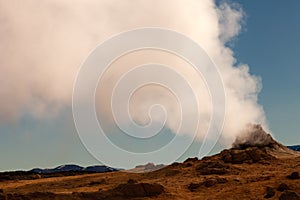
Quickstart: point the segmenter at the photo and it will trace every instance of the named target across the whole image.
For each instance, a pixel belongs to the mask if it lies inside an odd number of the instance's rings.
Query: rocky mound
[[[202,162],[196,167],[196,171],[202,175],[213,175],[213,174],[217,175],[221,175],[228,174],[230,171],[230,166],[225,164],[222,162],[216,160],[214,161],[208,161]]]
[[[264,131],[264,129],[259,125],[249,125],[244,133],[234,141],[232,148],[224,150],[220,153],[214,156],[206,157],[201,160],[194,158],[187,159],[184,163],[186,167],[190,167],[196,165],[196,171],[201,175],[219,175],[234,174],[238,173],[235,168],[233,164],[254,164],[252,163],[268,164],[282,157],[290,157],[299,156],[300,154],[289,149],[283,145],[274,140],[271,135]]]
[[[290,149],[273,139],[273,137],[263,129],[261,125],[249,125],[244,131],[244,133],[241,133],[236,139],[232,146],[232,148],[221,153],[223,157],[224,161],[232,163],[239,163],[244,162],[253,163],[280,157],[289,156],[299,156],[300,154]]]
[[[237,149],[241,150],[246,149],[250,147],[255,147],[262,148],[266,147],[273,148],[277,148],[283,146],[274,140],[271,135],[266,132],[265,131],[262,127],[261,125],[248,125],[242,133],[237,137],[235,141],[232,145],[232,149]]]
[[[220,153],[221,158],[225,163],[240,164],[245,163],[249,164],[256,163],[265,163],[271,160],[275,159],[275,157],[268,153],[266,149],[262,148],[254,147],[248,147],[250,148],[239,150],[241,149],[235,149],[225,150]]]
[[[145,183],[125,183],[127,184],[122,184],[118,185],[114,190],[113,188],[113,193],[120,196],[125,197],[133,198],[138,197],[150,197],[159,195],[163,193],[164,192],[164,188],[162,185],[154,183],[155,184]]]

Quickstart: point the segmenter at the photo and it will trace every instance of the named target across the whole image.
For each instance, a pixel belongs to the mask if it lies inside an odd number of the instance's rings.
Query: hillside
[[[32,180],[2,180],[0,183],[0,199],[94,199],[169,199],[234,199],[238,200],[243,199],[276,199],[285,200],[300,199],[300,153],[289,149],[276,141],[258,126],[251,131],[248,138],[238,138],[231,149],[224,150],[218,154],[198,160],[197,158],[191,158],[182,163],[174,163],[159,170],[147,173],[129,173],[120,171],[107,173],[87,174],[59,177],[50,177],[46,178],[38,177]]]

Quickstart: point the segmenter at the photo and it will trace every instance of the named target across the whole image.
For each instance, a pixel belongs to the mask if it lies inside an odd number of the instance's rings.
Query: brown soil
[[[193,159],[189,159],[183,163],[176,163],[154,172],[133,174],[135,173],[118,172],[52,177],[41,177],[37,176],[32,180],[2,180],[0,183],[0,199],[92,199],[183,199],[238,199],[300,199],[300,180],[298,175],[300,172],[300,157],[298,153],[282,150],[276,150],[263,147],[250,147],[245,149],[235,149],[225,150],[214,156],[204,158],[201,160]]]

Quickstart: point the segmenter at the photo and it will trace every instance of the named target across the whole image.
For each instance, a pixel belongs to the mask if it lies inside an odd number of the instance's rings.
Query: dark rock
[[[202,175],[213,175],[211,174],[223,175],[227,173],[229,173],[229,167],[226,165],[225,165],[219,161],[210,161],[206,162],[203,162],[198,165],[196,169],[196,171],[200,173]]]
[[[216,178],[217,183],[221,184],[226,183],[229,181],[225,178]]]
[[[113,199],[117,199],[119,198],[114,198],[114,196],[110,194],[106,194],[101,191],[97,191],[99,192],[73,192],[71,197],[69,196],[67,196],[64,198],[60,195],[56,198],[55,199],[79,199],[96,200],[101,200],[105,199],[108,200]]]
[[[232,163],[232,155],[231,151],[226,149],[227,150],[224,150],[220,153],[221,157],[222,160],[226,163]]]
[[[92,181],[87,185],[91,186],[98,185],[106,184],[106,183],[105,179],[101,179],[100,181]]]
[[[182,165],[180,164],[182,163],[175,162],[173,163],[169,166],[176,167]]]
[[[247,152],[243,151],[239,152],[237,152],[233,154],[232,155],[232,162],[230,163],[235,164],[241,164],[247,161],[248,163],[251,162],[251,158]]]
[[[228,167],[226,166],[222,163],[218,161],[209,161],[207,162],[203,162],[198,165],[198,168],[202,169],[203,168],[224,168]]]
[[[6,200],[6,198],[4,194],[0,194],[0,200]]]
[[[130,179],[126,182],[129,184],[133,184],[137,183],[137,181],[133,179]]]
[[[289,188],[285,183],[281,183],[278,187],[277,190],[282,192],[289,189]]]
[[[228,180],[224,178],[217,178],[215,179],[208,179],[202,182],[202,184],[206,187],[211,187],[217,184],[223,184],[228,182]]]
[[[29,192],[28,197],[30,197],[30,199],[37,198],[44,198],[46,196],[47,198],[54,197],[55,197],[55,194],[50,192],[32,192],[34,193],[30,193]]]
[[[169,170],[167,171],[166,172],[166,176],[174,176],[182,172],[179,170]]]
[[[221,157],[221,158],[225,163],[240,164],[245,163],[250,164],[260,162],[265,162],[274,159],[274,157],[267,153],[265,149],[262,149],[258,147],[250,147],[248,148],[243,150],[237,149],[235,149],[225,150],[220,153]]]
[[[13,200],[29,200],[34,199],[39,200],[41,199],[46,200],[55,199],[57,197],[56,194],[49,192],[31,192],[33,193],[21,194],[16,193],[14,194],[8,194],[6,195],[6,199]]]
[[[300,200],[300,196],[296,193],[291,191],[285,191],[279,198],[279,200]]]
[[[188,185],[188,189],[192,192],[198,189],[201,185],[200,183],[191,183]]]
[[[217,180],[213,179],[207,179],[209,180],[205,180],[203,183],[204,186],[207,187],[211,187],[217,184],[218,183]]]
[[[292,180],[299,179],[300,179],[299,174],[298,172],[293,172],[291,175],[287,176],[287,178]]]
[[[187,162],[186,167],[190,167],[194,165],[192,163],[188,163]]]
[[[194,162],[198,161],[198,158],[196,157],[192,158],[189,158],[184,161],[184,163],[190,162]]]
[[[130,184],[126,183],[128,184],[121,184],[114,189],[113,189],[112,193],[117,193],[122,196],[127,197],[150,197],[159,195],[163,193],[164,192],[164,188],[162,185],[154,183],[155,184],[145,183],[140,183]]]
[[[0,189],[0,200],[6,200],[6,197],[3,190],[4,189]]]
[[[247,178],[247,181],[250,182],[257,182],[269,180],[271,179],[271,176],[257,176],[255,177],[251,177]]]
[[[219,175],[223,175],[229,173],[229,170],[228,170],[224,168],[218,168],[220,169],[216,168],[207,168],[209,169],[205,169],[199,170],[201,175],[214,175],[212,174]]]
[[[269,187],[267,187],[266,190],[266,196],[265,194],[264,198],[272,198],[275,194],[275,192],[273,188]]]

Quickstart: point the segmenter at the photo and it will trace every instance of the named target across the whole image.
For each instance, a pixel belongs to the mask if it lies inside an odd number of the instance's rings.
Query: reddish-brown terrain
[[[239,200],[244,199],[274,199],[287,200],[300,199],[300,157],[299,153],[288,149],[275,141],[263,131],[260,127],[256,127],[256,129],[249,135],[250,139],[241,140],[237,139],[238,145],[236,142],[231,149],[225,150],[214,156],[206,157],[201,160],[195,158],[191,158],[182,163],[175,163],[159,170],[147,173],[138,173],[116,172],[92,174],[86,174],[44,178],[37,175],[29,180],[2,180],[0,183],[0,199],[204,199],[235,199]]]

